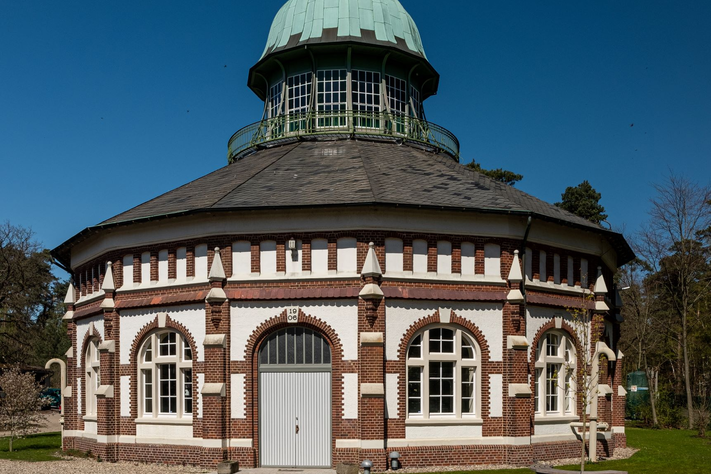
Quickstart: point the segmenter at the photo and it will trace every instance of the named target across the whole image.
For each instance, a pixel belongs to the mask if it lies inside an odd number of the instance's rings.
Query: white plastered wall
[[[131,347],[140,330],[147,324],[153,321],[159,313],[167,313],[171,319],[185,327],[190,333],[197,347],[197,360],[200,362],[204,360],[204,352],[202,344],[205,338],[205,311],[204,304],[193,304],[182,306],[172,306],[149,308],[120,310],[120,364],[129,364]]]
[[[489,374],[489,417],[503,417],[503,374]]]
[[[198,418],[203,418],[203,404],[202,389],[204,385],[205,381],[205,373],[197,373],[197,391],[198,397],[197,395],[198,411]]]
[[[453,311],[459,316],[468,320],[477,326],[484,336],[488,344],[490,361],[502,361],[503,327],[502,305],[498,303],[420,301],[389,299],[386,303],[386,325],[387,329],[385,347],[387,360],[397,360],[397,352],[402,338],[407,330],[417,321],[432,314],[441,307],[445,306]]]
[[[300,300],[292,303],[280,301],[239,301],[231,303],[231,360],[245,360],[245,350],[247,342],[252,333],[265,321],[280,315],[287,307],[296,306],[305,314],[318,319],[330,326],[337,334],[342,345],[345,360],[356,360],[358,352],[358,310],[357,299],[340,299],[338,300]]]
[[[406,439],[410,440],[417,439],[429,440],[436,439],[471,438],[481,438],[483,434],[481,425],[469,425],[465,424],[459,425],[454,424],[441,426],[433,425],[414,425],[406,426]]]
[[[348,373],[343,375],[343,387],[342,391],[343,395],[343,419],[358,419],[358,373]]]
[[[121,417],[130,417],[131,413],[130,386],[131,376],[120,376],[120,383],[121,394],[120,403],[120,413]]]
[[[82,344],[92,322],[94,327],[98,332],[103,340],[104,336],[104,326],[103,315],[97,315],[89,318],[81,319],[76,322],[76,341],[77,353],[75,358],[77,367],[81,365],[81,355],[85,349]]]
[[[386,393],[386,417],[390,419],[399,418],[398,403],[398,388],[399,374],[385,373],[386,387],[385,385]]]
[[[246,410],[244,398],[245,396],[245,374],[231,374],[231,418],[236,419],[241,419],[246,418]]]
[[[570,325],[575,328],[575,324],[571,324],[572,318],[568,312],[564,309],[552,308],[529,305],[526,309],[526,314],[527,318],[526,325],[526,336],[529,342],[528,353],[529,361],[532,353],[535,336],[544,325],[558,317]],[[582,334],[578,334],[579,340],[582,340]]]

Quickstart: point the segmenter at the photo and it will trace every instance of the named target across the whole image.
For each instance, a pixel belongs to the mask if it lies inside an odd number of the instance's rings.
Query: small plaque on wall
[[[287,322],[290,323],[297,323],[298,321],[299,308],[297,306],[287,307]]]

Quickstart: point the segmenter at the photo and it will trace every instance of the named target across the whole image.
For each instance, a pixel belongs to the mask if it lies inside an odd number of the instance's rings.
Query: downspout
[[[524,297],[524,309],[525,311],[526,299],[526,291],[525,287],[526,277],[526,246],[532,222],[532,218],[529,213],[527,220],[526,228],[522,242],[521,247],[519,252],[522,257],[523,267],[523,282],[521,290]]]

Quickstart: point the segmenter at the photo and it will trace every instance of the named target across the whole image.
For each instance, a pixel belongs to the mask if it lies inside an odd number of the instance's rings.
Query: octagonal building
[[[54,258],[73,275],[66,301],[72,348],[67,352],[68,386],[65,390],[64,448],[90,450],[102,459],[195,464],[211,467],[224,460],[238,460],[242,467],[328,467],[370,459],[379,471],[387,468],[390,454],[396,451],[403,467],[497,463],[527,465],[537,460],[578,456],[579,442],[574,429],[584,408],[575,388],[575,368],[583,353],[605,345],[617,357],[601,365],[598,405],[598,450],[610,454],[625,444],[619,312],[611,275],[634,256],[624,237],[460,165],[458,139],[443,127],[426,120],[423,102],[438,91],[439,75],[428,60],[417,27],[398,0],[290,0],[277,12],[261,59],[249,70],[248,86],[265,102],[260,119],[229,138],[227,166],[76,234],[53,251]],[[594,327],[595,343],[585,347],[568,309],[582,306],[600,316]]]

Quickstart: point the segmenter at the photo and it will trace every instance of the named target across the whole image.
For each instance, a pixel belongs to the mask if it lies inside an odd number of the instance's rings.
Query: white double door
[[[259,415],[260,441],[260,465],[264,467],[331,467],[331,372],[308,372],[292,371],[290,372],[260,372],[259,396],[260,400]]]

